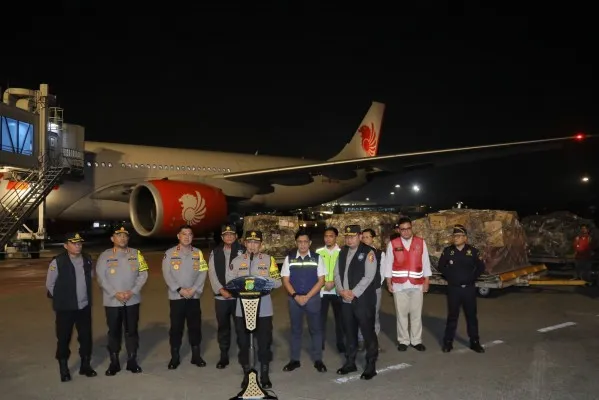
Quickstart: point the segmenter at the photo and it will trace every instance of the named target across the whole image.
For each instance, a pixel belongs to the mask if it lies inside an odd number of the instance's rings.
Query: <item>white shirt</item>
[[[289,277],[290,275],[289,258],[287,255],[282,266],[281,273],[281,277]],[[326,272],[324,264],[322,257],[318,257],[317,275],[318,277],[325,276]],[[298,250],[295,257],[301,257],[301,256]],[[307,254],[307,257],[312,257],[310,250]]]
[[[385,278],[391,278],[392,276],[393,264],[395,259],[393,249],[392,243],[389,241],[386,252],[384,274]],[[422,255],[423,277],[429,277],[432,275],[430,259],[426,243],[423,238],[423,251]],[[417,288],[422,290],[422,285],[414,285],[409,280],[403,283],[393,283],[393,291],[397,291]],[[402,237],[400,238],[405,249],[409,250],[412,242],[412,238],[407,240]]]

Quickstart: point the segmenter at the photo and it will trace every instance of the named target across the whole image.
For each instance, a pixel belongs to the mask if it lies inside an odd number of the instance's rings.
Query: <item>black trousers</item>
[[[139,346],[139,341],[138,328],[140,304],[116,307],[105,307],[106,318],[108,327],[108,349],[110,353],[119,353],[121,349],[123,330],[125,335],[125,344],[128,354],[136,354]]]
[[[256,328],[254,335],[258,342],[258,359],[261,364],[267,364],[272,361],[273,355],[271,350],[273,326],[272,317],[258,317]],[[246,328],[245,319],[241,317],[235,317],[235,321],[238,345],[239,349],[238,360],[242,366],[249,365],[250,333]]]
[[[70,344],[74,326],[77,330],[79,346],[79,355],[82,357],[91,357],[92,349],[92,331],[91,308],[89,305],[80,310],[58,311],[55,312],[55,323],[57,342],[56,359],[68,359],[70,356]]]
[[[375,329],[376,296],[371,299],[367,298],[357,298],[350,304],[342,302],[342,315],[344,328],[346,336],[346,362],[354,365],[357,353],[358,337],[358,328],[361,330],[365,345],[366,353],[365,358],[368,363],[375,362],[378,357],[378,340]]]
[[[202,338],[201,325],[201,308],[199,299],[182,299],[178,300],[170,300],[170,320],[169,341],[171,348],[181,348],[182,340],[185,324],[187,322],[188,334],[188,339],[191,346],[199,346]]]
[[[237,304],[236,300],[225,300],[215,299],[215,310],[218,327],[217,330],[217,339],[221,353],[228,354],[231,343],[231,320],[235,318],[236,304]]]
[[[467,332],[470,340],[479,340],[476,295],[477,290],[475,285],[465,287],[457,286],[447,286],[447,309],[448,311],[444,341],[450,342],[454,339],[459,317],[461,307],[463,307],[467,325]]]
[[[328,316],[328,310],[332,306],[335,323],[336,342],[338,348],[344,348],[344,332],[342,314],[342,301],[341,296],[329,294],[323,294],[321,301],[321,318],[323,342],[323,347],[326,340],[326,331]]]

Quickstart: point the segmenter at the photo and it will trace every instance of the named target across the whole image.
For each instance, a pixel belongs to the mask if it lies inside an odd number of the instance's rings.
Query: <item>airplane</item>
[[[244,212],[269,209],[288,210],[318,205],[337,199],[365,185],[377,176],[422,168],[436,167],[536,151],[546,151],[558,148],[574,137],[566,137],[388,155],[378,155],[385,104],[373,101],[350,141],[334,156],[324,161],[265,155],[233,153],[86,141],[84,145],[85,153],[84,180],[77,182],[65,181],[46,198],[46,217],[52,220],[73,221],[118,221],[129,220],[138,235],[148,238],[174,237],[181,224],[190,224],[197,235],[216,232],[221,224],[229,222],[231,212]],[[5,179],[0,188],[0,197],[8,190],[20,190],[19,186]],[[583,140],[582,133],[574,139]]]

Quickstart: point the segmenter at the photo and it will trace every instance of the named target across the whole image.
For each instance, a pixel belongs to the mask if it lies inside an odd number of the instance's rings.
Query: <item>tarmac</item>
[[[271,364],[272,391],[282,400],[335,399],[474,399],[599,399],[599,380],[595,377],[599,366],[599,293],[595,287],[561,287],[545,288],[509,288],[492,297],[477,300],[481,340],[487,351],[483,355],[469,350],[464,319],[461,315],[454,352],[441,353],[440,345],[445,323],[446,305],[442,287],[426,295],[423,312],[423,342],[428,349],[421,353],[410,347],[406,353],[397,352],[395,315],[392,297],[384,291],[382,303],[380,344],[382,348],[377,365],[378,375],[368,382],[358,379],[364,365],[363,352],[358,355],[358,372],[343,377],[334,372],[343,364],[343,357],[335,349],[333,318],[329,312],[328,339],[323,358],[329,372],[318,373],[310,361],[308,329],[304,327],[304,349],[300,368],[292,372],[283,372],[282,368],[289,360],[289,318],[284,288],[277,289],[273,294],[275,312],[273,349],[275,358]],[[150,276],[142,294],[139,361],[144,373],[133,374],[125,370],[113,377],[104,376],[108,361],[105,317],[98,286],[94,285],[93,327],[94,345],[92,365],[98,373],[97,377],[89,378],[78,375],[79,362],[75,332],[72,340],[70,365],[73,381],[64,383],[60,382],[55,354],[54,317],[44,285],[49,259],[0,261],[0,387],[3,399],[125,399],[189,399],[198,398],[229,399],[239,392],[243,373],[237,362],[235,343],[230,352],[231,363],[224,371],[215,368],[219,355],[213,297],[207,280],[202,299],[202,355],[208,365],[202,369],[190,364],[190,349],[186,342],[182,349],[182,365],[176,370],[166,369],[170,357],[168,341],[169,317],[166,289],[161,272],[162,252],[152,248],[143,251],[150,266]],[[124,350],[121,354],[121,364],[125,362]]]

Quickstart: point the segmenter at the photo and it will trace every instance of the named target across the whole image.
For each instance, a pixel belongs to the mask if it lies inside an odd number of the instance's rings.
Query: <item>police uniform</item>
[[[233,260],[226,271],[225,278],[226,282],[241,276],[260,276],[274,281],[274,288],[279,288],[281,284],[281,279],[278,267],[274,257],[260,252],[254,254],[247,251]],[[261,364],[261,373],[260,382],[265,389],[272,386],[269,379],[269,364],[272,360],[272,350],[271,352],[273,324],[273,308],[271,294],[261,297],[258,315],[256,335],[258,343],[258,359]],[[246,324],[242,314],[241,301],[239,299],[236,303],[236,316],[235,320],[239,351],[238,359],[244,370],[244,380],[241,387],[245,387],[250,367],[249,362],[249,333],[246,328]],[[251,230],[246,232],[245,239],[246,244],[251,241],[262,242],[262,235],[260,231]]]
[[[186,247],[178,245],[167,250],[164,255],[162,265],[163,276],[167,287],[170,312],[170,319],[169,342],[171,349],[171,359],[168,365],[168,369],[176,369],[180,363],[180,351],[185,323],[187,323],[188,337],[192,352],[191,364],[201,367],[207,366],[200,354],[200,344],[202,339],[200,297],[202,293],[208,269],[208,266],[201,251],[193,246]],[[193,288],[193,295],[187,299],[180,292],[182,288]]]
[[[342,247],[334,272],[334,278],[337,291],[341,296],[342,291],[350,290],[355,297],[350,301],[343,299],[342,310],[342,315],[346,337],[346,362],[336,373],[344,375],[358,370],[355,363],[357,351],[357,332],[359,327],[362,332],[365,341],[366,355],[366,366],[362,375],[361,379],[370,379],[376,375],[376,362],[378,355],[378,341],[375,331],[376,286],[375,279],[377,272],[377,262],[375,254],[372,248],[360,242],[357,248],[353,249],[346,245]],[[344,230],[344,236],[354,236],[360,234],[362,230],[359,225],[349,225]]]
[[[371,246],[372,250],[376,253],[375,254],[377,262],[377,272],[375,276],[373,284],[375,285],[376,296],[375,319],[375,332],[378,338],[380,331],[380,312],[382,293],[382,282],[384,281],[384,277],[385,255],[387,254],[382,251]],[[358,331],[358,343],[359,350],[364,340],[360,328]]]
[[[91,315],[92,295],[91,283],[93,270],[91,257],[84,253],[74,256],[65,251],[52,259],[48,269],[46,281],[47,295],[52,299],[52,303],[55,314],[55,323],[57,342],[56,358],[59,363],[60,377],[63,382],[71,380],[68,364],[68,360],[70,356],[70,344],[73,328],[76,327],[80,346],[79,351],[81,362],[79,374],[92,377],[97,375],[90,365],[92,350],[92,319]],[[84,242],[79,233],[67,235],[66,243],[80,243]]]
[[[460,307],[463,307],[467,323],[467,330],[470,340],[470,348],[483,354],[484,348],[480,345],[479,338],[477,315],[476,292],[475,282],[485,270],[485,265],[479,250],[468,244],[464,244],[463,248],[459,249],[454,245],[445,248],[439,260],[438,269],[446,280],[448,284],[447,292],[448,312],[446,327],[443,343],[443,352],[451,351],[459,316]],[[456,225],[452,233],[467,235],[466,229],[461,225]]]
[[[234,297],[225,298],[220,294],[220,290],[226,285],[225,275],[228,267],[233,259],[238,256],[243,254],[246,250],[244,246],[236,240],[229,246],[224,246],[224,242],[220,243],[210,254],[209,261],[209,278],[211,286],[215,296],[215,310],[218,328],[217,329],[217,338],[221,355],[216,367],[219,369],[225,368],[229,363],[229,352],[231,341],[231,321],[235,316],[236,302]],[[236,234],[235,227],[231,225],[222,226],[221,235],[228,233]]]
[[[291,342],[290,361],[282,370],[287,371],[292,371],[300,366],[300,356],[302,341],[303,317],[306,316],[312,343],[311,350],[311,355],[315,368],[320,372],[326,372],[326,367],[322,361],[322,342],[323,344],[321,321],[321,306],[320,289],[324,284],[325,269],[323,261],[319,254],[308,251],[306,255],[302,257],[297,248],[290,251],[284,261],[281,271],[281,276],[286,279],[291,287],[288,300],[291,328]],[[309,295],[317,286],[317,289],[303,306],[298,303],[296,297]]]
[[[337,348],[340,353],[345,353],[346,350],[341,309],[341,298],[336,292],[334,287],[328,292],[323,285],[321,292],[321,322],[323,342],[322,348],[325,349],[326,331],[328,316],[329,304],[332,308],[335,322],[335,328]],[[322,259],[325,266],[325,282],[334,282],[334,269],[341,249],[336,243],[333,248],[329,250],[326,246],[316,250]]]
[[[119,353],[121,349],[123,327],[125,332],[125,344],[128,356],[127,369],[134,373],[143,372],[137,362],[137,353],[139,345],[138,326],[141,297],[140,293],[148,278],[148,266],[140,251],[129,247],[121,250],[114,247],[100,254],[96,264],[96,271],[97,279],[103,293],[103,300],[108,328],[108,348],[110,356],[110,366],[106,372],[106,376],[112,376],[121,370],[119,360]],[[122,303],[115,297],[116,293],[130,291],[134,294],[127,302]],[[129,234],[123,226],[113,234]]]

